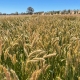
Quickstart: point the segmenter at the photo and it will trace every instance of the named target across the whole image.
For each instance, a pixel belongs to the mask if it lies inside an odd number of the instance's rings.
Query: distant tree
[[[74,10],[74,14],[77,14],[79,12],[76,10]]]
[[[52,15],[54,14],[54,11],[52,11],[48,12]]]
[[[32,7],[28,7],[27,9],[27,13],[31,15],[33,14],[34,10]]]
[[[78,11],[79,11],[77,8],[76,12],[78,15]]]
[[[71,10],[69,8],[68,12],[69,14]]]
[[[66,14],[67,11],[65,10],[67,9],[63,10],[63,14]]]
[[[6,13],[3,13],[3,15],[6,15]]]
[[[67,12],[69,11],[65,9],[66,10],[62,10],[61,13],[62,14],[67,14],[71,11]]]
[[[26,13],[25,12],[21,12],[21,15],[26,15]]]
[[[14,13],[10,13],[10,15],[14,15]]]
[[[2,15],[1,11],[0,14],[1,15]]]
[[[57,14],[61,13],[59,12],[61,11],[56,11]]]
[[[18,15],[18,12],[13,13],[16,15]]]

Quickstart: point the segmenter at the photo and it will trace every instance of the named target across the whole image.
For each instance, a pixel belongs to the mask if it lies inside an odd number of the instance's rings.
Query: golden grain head
[[[56,53],[52,53],[54,54],[50,54],[48,55],[42,57],[44,58],[50,58],[56,56]]]

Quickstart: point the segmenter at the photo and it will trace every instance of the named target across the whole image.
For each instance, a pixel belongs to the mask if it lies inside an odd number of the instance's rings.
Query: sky
[[[32,7],[34,10],[34,12],[42,11],[47,12],[47,11],[51,11],[56,10],[54,11],[60,10],[64,10],[64,9],[68,10],[69,9],[73,10],[76,9],[80,9],[80,0],[0,0],[0,12],[5,13],[13,13],[17,12],[21,13],[22,12],[26,12],[28,7]]]

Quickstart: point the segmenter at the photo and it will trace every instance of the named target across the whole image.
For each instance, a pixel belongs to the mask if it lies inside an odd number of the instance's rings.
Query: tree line
[[[66,9],[61,11],[60,10],[56,11],[52,10],[54,11],[50,11],[44,12],[45,11],[34,12],[34,8],[30,7],[28,7],[26,12],[17,13],[19,12],[17,12],[8,14],[6,13],[1,13],[0,11],[0,15],[28,15],[37,14],[41,14],[41,13],[53,15],[54,14],[80,14],[80,10],[76,9],[78,10],[69,10],[71,9],[67,10]]]

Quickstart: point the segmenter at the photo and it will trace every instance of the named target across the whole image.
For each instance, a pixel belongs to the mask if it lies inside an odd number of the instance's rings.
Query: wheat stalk
[[[33,60],[44,61],[46,60],[43,58],[33,58]]]
[[[2,53],[2,41],[0,39],[0,57]]]
[[[3,66],[3,70],[7,79],[7,80],[11,80],[10,72],[4,67]]]
[[[31,52],[28,57],[30,58],[37,54],[39,54],[39,53],[43,51],[41,50],[36,50],[32,52]]]
[[[40,69],[35,71],[34,71],[30,79],[31,80],[38,80],[38,79],[40,75],[42,70]]]
[[[51,54],[48,55],[42,57],[44,58],[50,58],[55,56],[57,54],[55,53]]]
[[[13,75],[14,80],[19,80],[18,76],[16,74],[14,70],[13,72],[12,68],[10,71]]]

